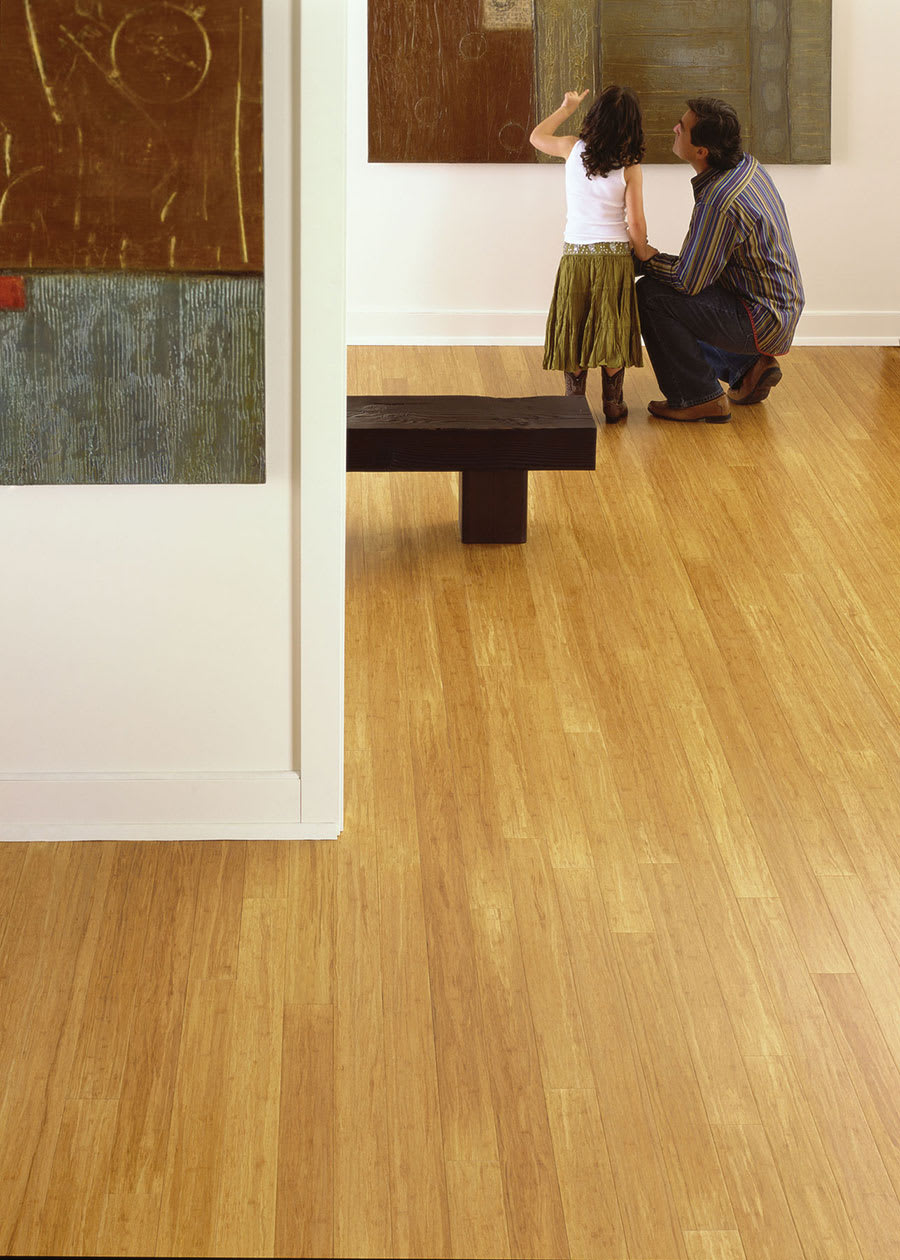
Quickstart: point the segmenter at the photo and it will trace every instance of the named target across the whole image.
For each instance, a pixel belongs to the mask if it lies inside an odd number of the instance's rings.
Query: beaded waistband
[[[630,242],[614,241],[601,241],[589,243],[579,243],[563,242],[563,255],[626,255],[632,252]]]

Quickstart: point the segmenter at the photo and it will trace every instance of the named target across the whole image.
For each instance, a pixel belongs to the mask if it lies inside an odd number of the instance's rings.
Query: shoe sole
[[[731,418],[731,413],[724,415],[708,416],[696,417],[691,419],[671,416],[657,416],[658,419],[663,419],[678,423],[694,423],[723,424],[729,422]]]
[[[706,416],[690,417],[681,417],[668,414],[660,414],[651,410],[650,413],[654,418],[666,420],[679,423],[705,423],[712,424],[727,423],[731,418],[731,413],[719,414]]]
[[[734,405],[752,405],[762,401],[767,397],[771,389],[782,380],[782,372],[779,367],[773,366],[765,371],[753,391],[745,398],[730,397],[729,401]]]

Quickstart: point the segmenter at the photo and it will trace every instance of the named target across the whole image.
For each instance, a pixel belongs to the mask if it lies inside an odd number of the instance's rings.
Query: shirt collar
[[[703,191],[719,176],[726,173],[718,170],[712,167],[708,167],[707,169],[694,176],[691,181],[693,189],[695,201],[698,200]]]
[[[746,168],[751,160],[749,153],[743,153],[740,161],[735,168],[720,170],[710,167],[691,179],[695,201],[699,199],[703,192],[721,177],[731,177],[739,168]]]

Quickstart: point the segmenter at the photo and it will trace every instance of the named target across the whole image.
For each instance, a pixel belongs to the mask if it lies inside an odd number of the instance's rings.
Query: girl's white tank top
[[[625,214],[625,178],[623,169],[613,169],[605,178],[598,175],[588,177],[581,158],[585,145],[579,138],[566,161],[565,173],[566,179],[567,218],[564,240],[569,243],[584,244],[602,241],[628,241]]]

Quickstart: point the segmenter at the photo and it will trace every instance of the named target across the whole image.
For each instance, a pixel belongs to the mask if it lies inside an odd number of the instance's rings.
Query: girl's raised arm
[[[576,136],[556,136],[554,133],[563,122],[573,115],[588,94],[589,89],[585,89],[581,94],[567,90],[561,106],[549,116],[537,124],[530,136],[530,143],[538,150],[552,156],[568,158],[577,140]]]

